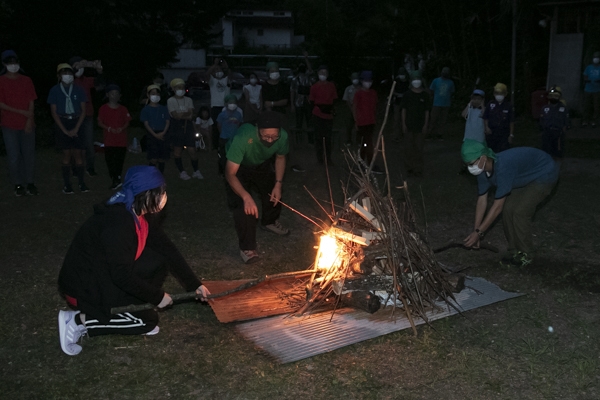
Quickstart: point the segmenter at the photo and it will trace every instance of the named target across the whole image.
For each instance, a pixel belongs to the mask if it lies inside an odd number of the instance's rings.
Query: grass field
[[[160,334],[154,337],[109,336],[83,339],[83,352],[75,357],[66,356],[60,349],[56,320],[58,310],[65,306],[57,291],[56,281],[62,260],[78,226],[90,215],[93,204],[110,196],[109,183],[102,154],[97,155],[98,177],[88,178],[89,193],[63,196],[58,155],[51,149],[39,149],[37,171],[40,196],[16,198],[8,184],[5,159],[0,160],[2,176],[0,239],[0,398],[11,399],[335,399],[600,399],[600,321],[599,225],[600,165],[597,140],[570,140],[570,157],[563,164],[559,186],[546,204],[537,212],[533,229],[539,252],[533,265],[522,269],[500,267],[497,253],[452,249],[439,254],[439,260],[453,267],[468,267],[467,274],[483,277],[510,291],[519,291],[528,295],[421,326],[416,338],[409,329],[291,364],[278,365],[235,333],[233,324],[219,324],[209,306],[197,303],[180,304],[161,314]],[[288,211],[282,212],[282,223],[293,230],[287,239],[258,231],[260,262],[247,267],[240,262],[232,218],[227,210],[222,179],[216,174],[216,153],[201,153],[201,168],[206,180],[180,181],[171,161],[166,169],[169,199],[166,229],[199,276],[205,279],[234,279],[258,277],[265,274],[305,269],[313,261],[316,241],[311,224]],[[460,124],[454,125],[446,142],[428,142],[425,177],[408,181],[419,225],[433,247],[469,234],[474,214],[476,191],[474,177],[459,174]],[[283,200],[309,216],[324,217],[302,186],[306,186],[319,200],[329,198],[325,176],[310,147],[301,147],[293,156],[307,168],[306,173],[286,173]],[[337,203],[343,201],[340,187],[345,177],[342,154],[336,150],[331,178]],[[394,185],[402,183],[401,146],[390,141],[388,153]],[[525,121],[517,123],[518,144],[535,144],[535,126]],[[503,250],[506,245],[500,222],[487,234],[487,239]],[[127,166],[145,162],[145,155],[127,154]],[[165,289],[173,294],[183,290],[170,278]]]

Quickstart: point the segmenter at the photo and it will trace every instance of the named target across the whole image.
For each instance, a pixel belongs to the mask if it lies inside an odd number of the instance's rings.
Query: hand
[[[277,182],[274,187],[271,193],[270,194],[270,201],[274,203],[273,205],[276,206],[281,198],[281,183]]]
[[[464,246],[468,248],[473,248],[478,249],[479,247],[480,237],[478,233],[474,231],[469,235],[463,241]]]
[[[67,131],[67,135],[71,137],[75,137],[79,136],[77,134],[77,129],[74,129]]]
[[[258,210],[256,204],[253,199],[249,194],[248,197],[244,199],[244,211],[246,215],[252,215],[256,218],[260,217],[259,216]]]
[[[20,113],[21,114],[27,118],[30,119],[34,117],[34,113],[32,111],[26,110],[21,110]]]
[[[33,132],[33,125],[34,127],[33,121],[32,119],[28,119],[25,125],[24,131],[27,133],[29,133]]]
[[[513,135],[509,135],[508,140],[509,144],[512,144],[514,139],[514,136]]]
[[[208,297],[211,293],[203,284],[196,289],[196,293],[199,297],[200,295],[200,300],[205,302],[209,301]],[[211,301],[215,301],[211,299],[210,300]]]
[[[492,133],[491,129],[489,127],[485,127],[485,134],[487,135],[491,135]]]
[[[165,132],[161,132],[161,133],[156,134],[156,138],[160,140],[163,140],[164,142]]]
[[[162,309],[173,304],[173,301],[171,297],[168,293],[165,292],[163,298],[159,304],[158,303],[158,308],[161,309]]]

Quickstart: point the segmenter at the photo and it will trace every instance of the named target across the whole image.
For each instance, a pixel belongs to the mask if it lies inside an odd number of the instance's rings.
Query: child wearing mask
[[[352,146],[353,142],[353,134],[356,124],[354,119],[353,110],[353,102],[354,96],[357,90],[361,87],[358,72],[353,72],[350,77],[352,84],[346,87],[343,95],[342,100],[345,101],[350,111],[350,112],[346,121],[346,146]]]
[[[311,86],[308,99],[314,106],[312,110],[312,119],[315,132],[315,144],[316,156],[319,164],[323,164],[324,158],[324,151],[328,165],[332,165],[331,156],[333,122],[334,114],[334,101],[338,98],[336,88],[333,82],[328,80],[328,69],[324,64],[317,68],[318,81]]]
[[[539,121],[542,132],[541,139],[541,145],[542,149],[556,160],[560,160],[564,157],[565,147],[565,137],[569,118],[567,109],[565,105],[561,100],[561,88],[558,86],[553,86],[550,90],[547,96],[548,100],[548,104],[542,108],[542,112]]]
[[[425,137],[427,133],[431,106],[430,96],[423,88],[423,80],[420,71],[413,71],[410,75],[411,81],[409,90],[404,94],[401,107],[402,109],[402,123],[404,138],[404,162],[408,175],[413,175],[417,177],[422,176],[424,168],[424,147]]]
[[[195,121],[195,129],[197,134],[201,135],[206,144],[204,148],[212,149],[212,126],[214,125],[214,121],[210,116],[210,110],[207,106],[202,106],[199,111],[198,116]]]
[[[373,81],[373,76],[372,71],[364,71],[360,73],[361,86],[356,92],[353,99],[354,113],[354,118],[356,122],[357,131],[357,135],[360,141],[360,156],[369,165],[373,156],[373,136],[376,120],[377,92],[371,88]],[[374,168],[372,172],[382,172]]]
[[[243,86],[243,90],[244,96],[246,100],[244,110],[244,123],[255,123],[261,111],[262,99],[262,86],[258,83],[258,79],[256,73],[251,73],[249,79],[250,83]]]
[[[121,91],[119,85],[111,84],[105,88],[108,102],[99,109],[98,118],[98,124],[103,130],[105,159],[110,178],[112,179],[112,183],[109,188],[113,190],[117,189],[122,185],[121,178],[127,147],[127,129],[131,120],[131,117],[126,107],[119,104],[121,96]]]
[[[216,57],[214,60],[214,64],[207,70],[207,74],[210,78],[208,83],[211,97],[211,118],[215,121],[225,105],[225,97],[230,94],[230,90],[231,82],[229,74],[225,72],[230,72],[228,66],[227,61],[221,57]],[[218,144],[219,132],[213,124],[213,133],[212,142],[215,146]]]
[[[226,146],[229,141],[233,139],[239,126],[243,123],[243,117],[237,106],[237,97],[230,93],[225,99],[226,108],[221,112],[217,118],[217,125],[220,133],[218,150],[219,156],[219,174],[223,175],[226,162]]]
[[[506,101],[507,87],[502,83],[497,83],[494,88],[494,100],[490,101],[486,107],[483,116],[485,126],[486,140],[489,147],[496,153],[509,149],[513,141],[514,135],[514,109],[511,103]]]
[[[189,97],[185,96],[185,82],[181,78],[176,78],[171,81],[170,85],[176,94],[167,100],[167,106],[171,119],[171,124],[169,130],[169,135],[173,148],[174,161],[179,171],[181,180],[188,180],[192,178],[204,179],[198,168],[198,157],[195,145],[195,132],[192,120],[194,109],[193,100]],[[186,148],[190,157],[193,170],[192,177],[184,170],[181,156],[184,148]]]
[[[81,138],[81,129],[86,115],[85,111],[87,99],[84,89],[74,83],[74,73],[72,67],[66,63],[61,63],[57,67],[58,84],[51,88],[47,101],[50,106],[52,116],[55,123],[56,138],[58,147],[62,149],[62,172],[64,183],[63,194],[74,194],[71,183],[71,158],[74,158],[76,166],[75,170],[78,176],[79,188],[82,193],[90,191],[84,181],[84,173],[83,156],[84,144]]]
[[[472,94],[470,101],[460,115],[465,118],[466,122],[463,141],[467,139],[475,140],[486,145],[485,136],[485,128],[483,119],[485,92],[479,89],[475,89]]]
[[[409,90],[409,86],[408,73],[404,67],[400,67],[397,75],[395,78],[396,85],[394,89],[394,98],[393,109],[394,113],[393,138],[394,142],[400,142],[402,137],[401,122],[401,105],[403,96],[405,92]]]
[[[152,84],[147,87],[147,95],[149,102],[142,110],[140,115],[140,119],[148,133],[147,138],[147,157],[150,166],[156,166],[163,174],[165,166],[165,161],[169,159],[170,151],[169,147],[166,141],[166,133],[169,128],[170,122],[170,116],[167,107],[161,105],[160,86],[156,84]]]

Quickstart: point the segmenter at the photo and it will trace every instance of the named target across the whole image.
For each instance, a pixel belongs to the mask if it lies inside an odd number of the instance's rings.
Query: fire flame
[[[318,251],[316,264],[318,268],[326,270],[330,270],[332,268],[340,268],[342,261],[342,257],[340,257],[341,247],[340,245],[334,236],[327,234],[320,236],[319,252]]]

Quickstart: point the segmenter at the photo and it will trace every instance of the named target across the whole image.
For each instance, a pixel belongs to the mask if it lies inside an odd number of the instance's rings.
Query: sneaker
[[[245,264],[250,264],[259,261],[259,256],[256,250],[240,250],[240,255]]]
[[[26,194],[26,190],[24,186],[20,185],[15,185],[15,196],[20,197]]]
[[[180,174],[180,178],[183,180],[190,180],[191,178],[186,171],[182,171]]]
[[[58,316],[59,334],[61,349],[68,355],[74,356],[80,353],[83,348],[77,343],[81,336],[85,334],[87,331],[84,325],[78,325],[75,320],[75,317],[80,311],[64,311],[60,310]]]
[[[84,184],[86,183],[83,183],[79,184],[80,191],[83,193],[89,192],[91,190]]]
[[[37,187],[33,184],[31,183],[27,185],[26,195],[38,195],[38,192],[39,194]]]
[[[121,187],[122,186],[122,182],[118,179],[114,179],[112,185],[108,189],[115,190]]]
[[[98,175],[95,171],[94,169],[87,169],[87,174],[91,177],[97,176]]]
[[[199,170],[198,170],[194,172],[192,176],[194,178],[200,179],[204,179],[203,175],[201,174]]]
[[[305,169],[301,166],[296,164],[296,165],[291,166],[291,170],[294,172],[305,172]]]
[[[286,228],[282,226],[278,220],[273,223],[274,224],[264,225],[260,225],[261,229],[272,232],[273,233],[284,236],[289,234],[290,233],[289,229]]]
[[[519,267],[524,267],[532,263],[534,261],[533,260],[528,254],[524,252],[518,251],[514,259],[514,265],[518,266]]]
[[[155,326],[154,329],[148,332],[142,334],[142,335],[149,336],[153,336],[158,334],[160,330],[159,326]]]
[[[71,185],[67,185],[69,186],[65,186],[62,191],[65,194],[70,195],[74,194],[74,192]]]

